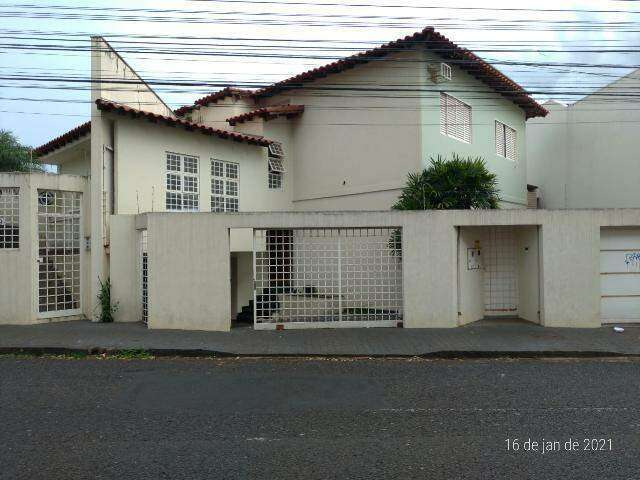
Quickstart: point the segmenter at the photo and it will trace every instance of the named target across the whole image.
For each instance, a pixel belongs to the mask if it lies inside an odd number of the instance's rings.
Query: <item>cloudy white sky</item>
[[[187,104],[227,83],[250,87],[269,83],[329,62],[338,57],[410,34],[430,24],[454,41],[475,51],[542,99],[553,97],[570,102],[640,65],[640,6],[638,2],[605,0],[591,1],[526,0],[520,1],[403,1],[401,7],[393,0],[181,0],[113,0],[109,2],[54,0],[0,0],[0,31],[3,39],[0,45],[0,129],[12,129],[24,143],[36,146],[88,119],[90,110],[88,85],[89,67],[88,38],[90,34],[102,34],[146,80],[210,83],[203,86],[159,86],[155,88],[172,108]],[[55,50],[60,47],[75,47],[77,51]]]

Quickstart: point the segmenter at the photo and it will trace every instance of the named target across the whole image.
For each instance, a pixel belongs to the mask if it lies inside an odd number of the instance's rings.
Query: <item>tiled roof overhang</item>
[[[380,59],[389,54],[402,49],[407,49],[422,45],[443,58],[450,61],[516,104],[526,112],[526,118],[546,116],[547,110],[530,97],[524,89],[494,67],[470,51],[457,45],[431,27],[427,27],[421,31],[381,46],[308,71],[256,91],[254,95],[258,98],[273,95],[288,89],[301,88],[308,82],[347,70],[361,64],[374,60]]]
[[[87,135],[91,132],[91,122],[89,121],[50,141],[34,149],[33,152],[38,157],[46,155],[54,151],[67,145],[72,142],[81,138]]]
[[[169,126],[185,128],[185,130],[198,132],[206,135],[215,136],[220,138],[262,146],[267,146],[274,142],[261,136],[243,134],[209,127],[204,125],[140,110],[127,106],[99,99],[97,99],[96,104],[101,111],[112,112],[128,116],[132,118],[142,118],[154,123],[160,123]]]
[[[214,103],[228,97],[250,97],[253,95],[253,91],[231,87],[226,87],[223,89],[201,98],[194,103],[194,105],[180,107],[173,112],[178,116],[182,116],[200,106],[205,106],[211,103]]]
[[[276,106],[270,106],[225,119],[231,126],[251,120],[257,117],[267,120],[282,116],[288,118],[292,118],[304,112],[304,105],[280,105]]]

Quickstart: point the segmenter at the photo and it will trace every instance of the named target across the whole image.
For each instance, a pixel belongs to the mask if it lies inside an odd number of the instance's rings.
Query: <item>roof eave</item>
[[[65,133],[34,149],[33,150],[33,154],[40,159],[44,158],[70,145],[86,139],[85,137],[90,138],[91,128],[91,121],[84,123]]]
[[[188,131],[194,131],[211,136],[264,147],[268,147],[273,141],[260,136],[246,134],[217,129],[177,118],[173,118],[162,115],[140,110],[124,105],[118,104],[100,99],[96,100],[97,108],[102,111],[111,112],[133,118],[141,118],[154,123],[163,123],[167,126],[183,128]]]

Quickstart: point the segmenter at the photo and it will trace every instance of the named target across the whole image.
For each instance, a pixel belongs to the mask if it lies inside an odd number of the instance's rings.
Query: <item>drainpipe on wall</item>
[[[109,234],[109,214],[112,213],[112,199],[108,196],[113,194],[113,180],[114,169],[113,167],[114,149],[107,145],[103,145],[102,158],[102,225],[103,223],[102,240],[103,245],[107,250],[107,254],[110,245]],[[106,163],[105,152],[109,152],[111,155],[111,161]],[[108,174],[109,182],[105,182],[105,178]]]

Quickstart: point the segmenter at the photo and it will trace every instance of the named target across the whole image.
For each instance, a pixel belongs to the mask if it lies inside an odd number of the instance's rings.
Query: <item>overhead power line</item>
[[[189,0],[194,3],[217,4],[273,5],[289,9],[296,6],[330,7],[355,8],[391,8],[395,10],[405,10],[428,11],[441,10],[464,12],[483,12],[546,13],[567,13],[574,14],[578,13],[623,14],[640,14],[640,10],[611,9],[557,8],[492,7],[476,6],[460,6],[450,5],[444,6],[426,5],[381,4],[371,3],[329,2],[321,1],[315,2],[295,1],[259,0]],[[170,8],[131,8],[121,7],[71,6],[62,4],[22,3],[14,3],[9,7],[16,8],[39,9],[48,10],[55,9],[66,10],[103,11],[107,10],[120,12],[135,13],[173,14],[177,13],[203,15],[201,14],[221,13],[217,10],[205,9],[194,10]],[[384,16],[388,18],[409,18],[407,17],[394,17]]]

